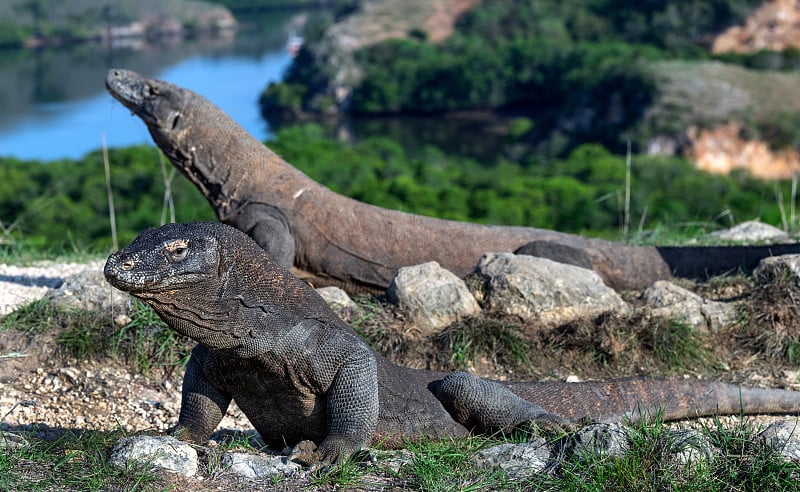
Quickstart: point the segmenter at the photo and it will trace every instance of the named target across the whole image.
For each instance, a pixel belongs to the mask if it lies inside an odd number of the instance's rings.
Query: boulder
[[[483,280],[475,295],[486,310],[520,317],[525,320],[538,320],[543,322],[560,324],[584,317],[593,316],[610,311],[625,311],[629,307],[614,290],[606,286],[594,271],[537,257],[507,253],[488,253],[480,259],[475,272]]]
[[[358,306],[348,295],[345,291],[337,287],[324,287],[316,289],[317,291],[335,313],[345,321],[349,321],[354,313],[358,310]]]
[[[758,221],[747,221],[725,230],[716,231],[708,235],[714,238],[729,241],[744,242],[771,241],[784,241],[789,239],[788,234],[781,229]]]
[[[672,320],[685,324],[701,332],[716,331],[723,327],[735,323],[738,318],[738,309],[735,304],[707,300],[696,294],[667,281],[658,281],[643,292],[643,299],[652,310],[653,315],[663,319]]]
[[[198,455],[194,448],[190,445],[170,436],[149,436],[141,435],[120,439],[112,449],[109,458],[109,462],[112,466],[125,467],[132,462],[157,470],[178,474],[189,477],[197,474],[198,464]]]
[[[783,255],[779,256],[768,257],[761,260],[756,268],[753,272],[753,277],[754,281],[762,286],[782,280],[790,280],[796,285],[800,285],[800,255]]]
[[[419,265],[400,268],[387,291],[387,297],[390,302],[397,305],[408,314],[423,336],[433,333],[464,317],[480,314],[480,307],[463,280],[451,272],[442,268],[437,262],[429,262]]]

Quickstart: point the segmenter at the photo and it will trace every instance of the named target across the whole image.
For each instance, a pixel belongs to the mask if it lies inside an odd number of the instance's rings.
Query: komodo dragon
[[[800,409],[800,392],[740,388],[733,385],[697,380],[627,379],[605,382],[564,383],[552,382],[492,382],[464,373],[446,373],[401,367],[373,352],[344,321],[335,315],[315,290],[276,263],[246,234],[220,223],[173,224],[143,231],[130,246],[110,255],[103,271],[110,284],[148,303],[172,329],[197,341],[185,371],[179,422],[170,432],[185,440],[202,443],[217,426],[233,398],[269,446],[296,445],[292,458],[314,465],[335,463],[364,445],[379,442],[394,444],[427,436],[461,436],[471,432],[507,430],[533,423],[560,426],[586,419],[608,422],[640,417],[644,411],[662,410],[665,420],[713,414],[766,413],[797,413]]]
[[[205,98],[189,90],[127,70],[110,69],[105,82],[110,94],[143,120],[155,142],[181,172],[196,185],[214,209],[218,219],[247,233],[278,263],[316,286],[337,285],[349,291],[386,289],[400,267],[435,261],[462,278],[473,271],[480,257],[487,252],[520,252],[594,269],[612,288],[643,288],[674,273],[688,278],[718,274],[741,268],[750,270],[765,256],[800,251],[797,245],[753,248],[733,247],[706,252],[700,248],[669,248],[639,247],[536,228],[491,226],[436,219],[377,207],[346,198],[314,181],[276,155]]]

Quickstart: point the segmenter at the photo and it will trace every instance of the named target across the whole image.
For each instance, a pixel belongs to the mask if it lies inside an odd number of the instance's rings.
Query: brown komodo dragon
[[[593,269],[613,288],[643,288],[672,275],[701,278],[743,268],[751,271],[762,257],[800,251],[797,245],[714,248],[663,248],[634,246],[536,228],[479,225],[410,214],[369,205],[344,197],[315,182],[271,151],[205,98],[189,90],[126,70],[110,69],[105,82],[110,94],[143,120],[155,142],[181,172],[196,185],[214,209],[218,219],[247,233],[279,264],[287,268],[295,267],[295,275],[317,286],[336,285],[349,291],[386,289],[400,267],[435,261],[462,278],[473,271],[480,257],[487,252],[519,252]]]
[[[605,382],[564,383],[554,382],[490,382],[465,373],[446,373],[401,367],[374,353],[349,325],[334,314],[315,290],[273,261],[251,238],[231,227],[217,223],[172,224],[143,231],[131,245],[109,256],[104,271],[109,283],[149,304],[172,329],[197,341],[185,372],[179,421],[170,432],[185,440],[202,443],[218,425],[233,399],[270,446],[296,445],[293,457],[304,464],[332,464],[367,444],[379,442],[397,443],[426,436],[461,436],[471,432],[492,432],[530,425],[561,426],[587,419],[606,422],[640,418],[644,413],[662,409],[665,420],[713,414],[790,413],[800,412],[800,392],[745,388],[711,381],[632,378]]]

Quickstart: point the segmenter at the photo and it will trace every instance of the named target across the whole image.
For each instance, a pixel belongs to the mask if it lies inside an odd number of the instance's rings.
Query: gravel
[[[34,430],[43,437],[52,438],[67,430],[86,431],[109,431],[122,429],[128,432],[151,431],[162,432],[176,423],[180,406],[182,370],[163,376],[144,376],[127,367],[124,362],[110,359],[101,361],[77,360],[59,356],[54,334],[30,335],[11,330],[0,333],[0,426],[7,430]],[[100,285],[103,261],[87,263],[61,263],[47,262],[24,267],[0,264],[0,316],[12,312],[15,308],[47,296],[80,298],[92,291],[102,291],[110,300],[116,293],[109,285]],[[225,429],[252,430],[251,426],[239,409],[233,403],[220,427]],[[79,279],[92,279],[91,284],[82,283]]]

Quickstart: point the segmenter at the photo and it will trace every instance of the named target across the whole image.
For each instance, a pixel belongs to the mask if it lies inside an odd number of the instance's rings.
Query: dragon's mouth
[[[120,69],[110,69],[107,74],[105,85],[112,97],[121,103],[135,115],[140,117],[148,125],[157,123],[157,118],[147,108],[146,99],[144,95],[147,81],[134,72]]]

